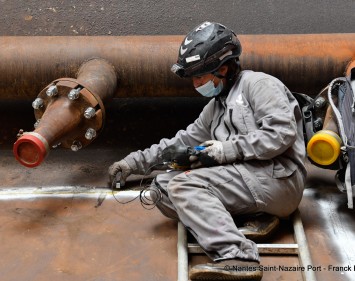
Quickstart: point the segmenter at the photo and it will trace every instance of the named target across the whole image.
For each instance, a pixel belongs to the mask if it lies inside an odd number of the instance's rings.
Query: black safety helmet
[[[235,33],[221,24],[210,22],[204,22],[189,32],[180,46],[178,59],[177,63],[172,66],[171,71],[181,77],[187,77],[204,75],[204,74],[216,72],[226,61],[240,56],[242,49],[241,45]]]

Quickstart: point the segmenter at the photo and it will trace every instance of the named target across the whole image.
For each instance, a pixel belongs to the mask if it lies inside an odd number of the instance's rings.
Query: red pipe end
[[[15,143],[13,147],[13,152],[17,160],[23,165],[27,167],[33,168],[34,167],[39,166],[46,156],[48,152],[48,144],[46,140],[40,135],[31,131],[30,133],[26,133],[18,139]]]

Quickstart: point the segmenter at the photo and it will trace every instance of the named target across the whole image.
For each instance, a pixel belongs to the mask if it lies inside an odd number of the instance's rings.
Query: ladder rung
[[[296,210],[293,215],[293,225],[295,241],[295,244],[257,244],[258,250],[260,254],[277,255],[298,255],[301,266],[307,266],[312,265],[312,262],[308,245],[300,214],[299,210]],[[196,243],[188,243],[186,230],[180,221],[178,224],[178,277],[178,281],[185,281],[189,280],[188,275],[188,270],[189,266],[188,261],[188,254],[199,254],[204,253],[201,247]],[[302,274],[304,280],[311,281],[316,281],[315,271],[304,271]]]
[[[297,255],[298,253],[298,245],[296,244],[257,244],[258,250],[259,250],[259,254],[278,255]],[[204,252],[200,246],[198,244],[194,243],[188,243],[188,252],[192,254],[203,254]]]

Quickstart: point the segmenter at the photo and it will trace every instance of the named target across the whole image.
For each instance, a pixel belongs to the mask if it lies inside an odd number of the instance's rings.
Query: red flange
[[[48,145],[46,140],[40,135],[31,131],[30,133],[26,133],[21,136],[15,143],[13,147],[13,152],[17,160],[23,165],[31,168],[40,165],[46,156],[48,152]]]

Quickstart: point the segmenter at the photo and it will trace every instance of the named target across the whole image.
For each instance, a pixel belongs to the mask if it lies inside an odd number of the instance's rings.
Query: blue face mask
[[[221,92],[223,88],[223,83],[221,79],[220,83],[219,83],[216,88],[214,85],[213,80],[211,80],[199,87],[195,88],[200,94],[206,97],[214,97],[221,93]]]

